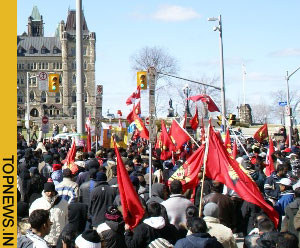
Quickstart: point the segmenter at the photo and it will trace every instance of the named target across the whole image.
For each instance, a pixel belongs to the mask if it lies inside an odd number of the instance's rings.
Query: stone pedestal
[[[239,113],[240,123],[243,124],[248,125],[252,125],[252,110],[249,104],[241,104],[239,109]]]
[[[173,108],[169,108],[168,111],[168,116],[166,117],[174,117],[174,109]]]

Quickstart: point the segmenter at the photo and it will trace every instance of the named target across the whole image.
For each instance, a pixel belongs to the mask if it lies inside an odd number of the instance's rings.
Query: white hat
[[[101,248],[101,240],[99,234],[94,230],[86,230],[80,235],[76,238],[75,243],[79,248]]]
[[[282,178],[279,182],[276,183],[281,184],[287,186],[291,186],[292,185],[292,181],[290,179],[286,178]]]

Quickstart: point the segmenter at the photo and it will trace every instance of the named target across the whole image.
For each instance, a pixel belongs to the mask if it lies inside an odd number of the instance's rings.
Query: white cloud
[[[172,22],[180,21],[184,21],[198,18],[202,17],[196,11],[191,8],[187,8],[175,5],[161,5],[158,10],[154,13],[152,17],[157,20],[168,21],[174,21]]]
[[[269,56],[274,57],[283,57],[296,56],[300,56],[300,49],[294,48],[286,48],[288,49],[284,49],[276,51],[270,53]]]

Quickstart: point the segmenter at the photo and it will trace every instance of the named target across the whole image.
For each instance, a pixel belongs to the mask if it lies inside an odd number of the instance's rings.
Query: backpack
[[[169,241],[163,238],[158,238],[154,240],[148,245],[148,248],[170,248],[174,247]]]

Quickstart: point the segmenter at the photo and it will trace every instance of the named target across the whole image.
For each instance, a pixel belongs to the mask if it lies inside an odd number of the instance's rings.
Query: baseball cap
[[[278,182],[277,183],[287,186],[291,186],[292,184],[291,180],[287,178],[283,178]]]

